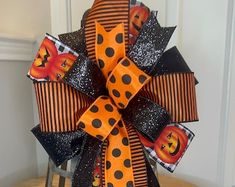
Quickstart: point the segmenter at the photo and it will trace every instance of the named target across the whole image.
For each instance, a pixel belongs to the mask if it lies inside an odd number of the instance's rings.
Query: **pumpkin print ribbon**
[[[34,80],[40,120],[40,125],[32,130],[35,135],[53,160],[58,165],[76,156],[78,160],[71,186],[89,187],[94,186],[117,186],[154,187],[159,186],[158,182],[145,155],[143,144],[148,154],[154,155],[152,148],[148,151],[147,145],[154,145],[163,132],[165,127],[172,122],[178,123],[198,120],[194,85],[197,81],[175,47],[165,52],[164,51],[176,27],[161,27],[158,22],[156,12],[143,12],[133,11],[131,19],[137,18],[137,12],[140,19],[141,12],[149,16],[148,19],[144,19],[138,27],[138,36],[130,49],[128,45],[129,36],[128,27],[129,0],[118,1],[114,0],[95,0],[94,4],[87,14],[85,25],[78,31],[60,35],[60,41],[47,34],[45,39],[27,76]],[[98,178],[92,185],[94,172]],[[101,164],[101,168],[93,170]]]

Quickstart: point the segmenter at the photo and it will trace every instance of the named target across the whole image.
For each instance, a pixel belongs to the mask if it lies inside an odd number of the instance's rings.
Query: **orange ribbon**
[[[142,71],[126,56],[125,52],[124,29],[124,24],[117,25],[114,29],[107,33],[104,28],[96,21],[96,43],[95,47],[97,63],[107,80],[106,86],[109,92],[109,96],[100,96],[88,109],[81,117],[78,122],[77,125],[90,135],[102,141],[107,141],[108,143],[105,154],[105,160],[106,164],[105,169],[105,186],[126,186],[130,185],[134,186],[134,177],[132,165],[131,150],[129,142],[129,138],[126,125],[122,119],[119,109],[123,109],[127,107],[128,103],[151,78],[151,77]]]

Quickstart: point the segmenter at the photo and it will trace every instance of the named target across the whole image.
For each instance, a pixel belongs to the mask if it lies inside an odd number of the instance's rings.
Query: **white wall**
[[[204,179],[219,185],[217,182],[217,174],[221,168],[218,168],[219,156],[219,150],[223,147],[219,147],[221,120],[221,108],[223,88],[224,67],[225,63],[224,59],[225,55],[225,47],[227,16],[227,1],[223,0],[209,0],[205,1],[201,0],[194,1],[190,0],[188,1],[183,1],[181,9],[183,11],[182,15],[181,36],[181,50],[186,60],[195,72],[200,83],[197,87],[198,103],[198,109],[200,116],[200,122],[192,125],[187,125],[195,132],[196,137],[185,159],[179,168],[178,172]]]
[[[229,123],[225,124],[226,120],[223,120],[226,115],[224,108],[228,102],[225,97],[230,93],[223,91],[226,87],[227,81],[228,71],[224,69],[227,65],[229,59],[225,57],[225,51],[230,49],[226,47],[227,25],[228,19],[227,15],[228,9],[228,0],[209,0],[205,1],[201,0],[179,0],[175,1],[171,0],[166,0],[167,5],[166,10],[168,24],[175,22],[178,26],[176,31],[177,37],[176,42],[187,62],[192,69],[200,83],[197,88],[198,107],[200,122],[186,125],[194,132],[196,136],[188,151],[173,175],[179,176],[193,181],[201,187],[209,186],[228,187],[232,186],[232,182],[227,182],[233,178],[231,171],[234,172],[234,149],[231,145],[231,138],[226,138],[227,134],[232,135],[232,131],[226,133],[226,130],[232,130],[232,123],[234,108],[231,104],[230,112],[231,114]],[[226,157],[225,148],[228,143],[230,149],[228,153],[233,153],[233,154]],[[232,165],[228,173],[225,163]],[[231,174],[229,176],[225,174]],[[222,160],[229,159],[225,161]]]
[[[33,127],[33,120],[32,93],[31,82],[25,77],[29,63],[32,57],[32,50],[34,43],[32,39],[13,38],[0,35],[0,83],[1,87],[0,98],[0,117],[1,121],[0,130],[0,186],[7,187],[20,181],[36,175],[37,169],[35,141],[29,130]]]
[[[235,2],[232,0],[229,1],[227,30],[226,49],[226,54],[225,58],[226,62],[225,71],[224,86],[223,107],[224,115],[222,119],[222,124],[224,124],[221,129],[225,129],[223,133],[224,145],[224,150],[221,156],[221,165],[225,165],[222,171],[222,177],[219,179],[224,182],[225,186],[231,186],[231,183],[235,187],[235,150],[234,146],[235,138],[234,134],[235,130],[235,114],[234,116],[235,108],[235,97],[234,99],[235,91]]]
[[[1,87],[0,98],[0,117],[1,121],[0,130],[0,187],[7,187],[26,179],[37,176],[37,158],[36,141],[30,130],[35,125],[34,118],[32,95],[32,83],[26,76],[27,72],[35,54],[34,50],[36,37],[37,38],[46,32],[50,32],[50,5],[48,0],[33,1],[31,0],[12,0],[6,1],[0,0],[0,83]]]
[[[41,1],[33,0],[10,0],[4,1],[6,0],[0,0],[0,22],[1,20],[0,29],[0,33],[8,33],[26,36],[36,37],[40,35],[44,34],[45,31],[50,32],[50,5],[49,0],[39,0]]]

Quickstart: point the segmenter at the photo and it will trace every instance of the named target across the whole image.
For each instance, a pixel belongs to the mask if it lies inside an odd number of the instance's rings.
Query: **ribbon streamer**
[[[126,50],[128,50],[128,45],[129,35],[128,37],[129,29],[129,0],[95,0],[92,7],[89,11],[86,19],[85,30],[86,47],[88,52],[88,56],[94,63],[96,60],[95,48],[96,32],[95,25],[95,21],[101,23],[108,32],[117,26],[118,24],[123,23],[125,28],[125,40]]]
[[[94,138],[88,135],[87,138],[86,143],[84,146],[83,152],[81,154],[81,158],[77,165],[75,169],[74,175],[72,181],[72,186],[76,187],[76,186],[80,187],[85,186],[90,187],[92,186],[93,172],[95,165],[95,161],[97,157],[100,153],[102,144]]]

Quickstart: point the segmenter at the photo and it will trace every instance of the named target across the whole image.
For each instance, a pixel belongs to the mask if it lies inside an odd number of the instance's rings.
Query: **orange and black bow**
[[[97,157],[101,155],[102,159],[102,186],[133,186],[138,187],[159,185],[146,159],[142,144],[136,132],[153,142],[158,138],[165,126],[171,122],[185,122],[197,120],[197,116],[195,92],[195,79],[193,74],[183,62],[179,62],[177,71],[172,69],[175,65],[169,64],[168,56],[173,59],[179,55],[178,53],[163,53],[175,28],[174,27],[162,28],[157,21],[155,12],[152,12],[149,18],[144,25],[136,42],[130,50],[128,50],[128,13],[129,1],[125,0],[121,2],[108,0],[108,1],[97,0],[88,14],[84,31],[87,51],[81,52],[63,78],[63,82],[35,82],[35,86],[40,115],[40,121],[44,128],[32,130],[57,165],[68,159],[80,153],[80,158],[74,174],[73,186],[92,186],[92,175]],[[62,42],[72,45],[71,38],[76,33],[69,33],[61,38]],[[81,128],[86,134],[81,131],[70,132]],[[109,9],[109,17],[105,14]],[[66,133],[65,127],[70,126]],[[120,13],[117,20],[117,10]],[[52,147],[52,142],[57,146]]]

